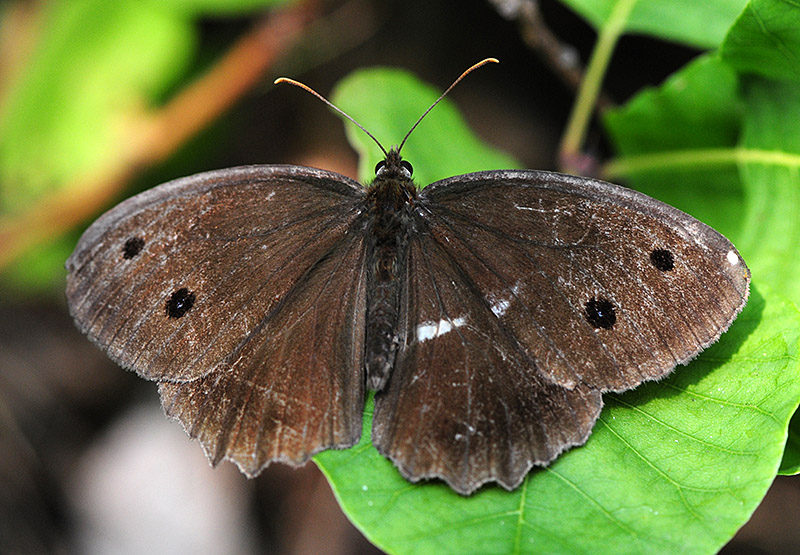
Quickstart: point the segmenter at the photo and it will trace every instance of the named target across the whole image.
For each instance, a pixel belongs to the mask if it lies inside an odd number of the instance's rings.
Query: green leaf
[[[386,148],[399,143],[424,111],[439,97],[440,91],[420,82],[406,72],[387,68],[372,68],[355,72],[340,82],[332,96],[333,102],[367,128]],[[474,136],[450,100],[446,98],[433,109],[413,132],[403,149],[402,154],[414,166],[414,179],[418,186],[424,186],[434,181],[455,175],[482,170],[516,168],[520,165],[511,157],[487,145]],[[347,130],[349,139],[360,155],[359,174],[363,182],[373,179],[375,165],[384,158],[377,145],[360,129],[348,122]]]
[[[194,42],[188,23],[151,4],[132,1],[77,0],[49,3],[39,44],[23,74],[10,91],[0,124],[0,210],[16,211],[72,178],[99,167],[119,148],[116,132],[126,111],[141,109],[145,99],[151,98],[174,80],[185,67]]]
[[[568,452],[547,468],[533,471],[520,488],[510,493],[497,487],[484,487],[471,497],[461,497],[439,482],[410,485],[369,443],[372,403],[368,404],[361,443],[347,451],[326,451],[314,459],[327,476],[345,513],[374,544],[391,553],[628,552],[673,552],[712,553],[719,549],[751,515],[772,482],[783,451],[788,422],[800,399],[800,370],[797,360],[800,337],[800,313],[767,288],[756,287],[744,312],[725,336],[688,366],[679,368],[668,380],[645,385],[623,395],[605,395],[606,406],[587,444]]]
[[[800,80],[800,4],[779,0],[752,0],[731,29],[721,47],[722,57],[742,73],[752,73],[770,78],[796,82]]]
[[[606,122],[618,148],[627,154],[637,154],[669,150],[731,146],[736,143],[740,131],[742,103],[738,95],[738,79],[735,71],[715,57],[706,55],[696,59],[657,88],[645,89],[624,106],[608,112]]]
[[[761,162],[757,157],[741,163],[741,175],[747,189],[747,201],[745,223],[738,246],[753,271],[794,302],[800,304],[800,282],[797,278],[800,267],[800,157],[800,129],[797,124],[800,119],[800,91],[795,84],[756,80],[746,88],[746,107],[742,145],[747,151],[763,153]]]
[[[210,10],[229,13],[282,3],[274,0],[115,0],[64,0],[42,3],[44,14],[36,46],[28,62],[7,91],[0,116],[0,215],[19,213],[30,208],[50,193],[81,177],[103,172],[128,146],[121,141],[124,126],[155,106],[187,71],[197,40],[194,18]],[[17,290],[30,292],[45,289],[54,284],[63,285],[63,261],[75,244],[64,240],[39,246],[19,259],[17,265],[3,273],[3,282]]]
[[[720,44],[729,28],[746,4],[747,0],[648,0],[641,1],[630,0],[561,0],[585,18],[597,29],[610,25],[622,25],[626,32],[646,34],[702,48],[712,48]],[[634,6],[624,21],[614,21],[620,4],[633,2]]]
[[[779,474],[784,475],[795,475],[800,474],[800,411],[796,411],[790,422],[787,441],[782,461],[779,470]]]
[[[683,82],[684,88],[669,85],[682,82],[696,64],[692,64],[656,91],[642,94],[607,119],[611,133],[616,139],[623,157],[615,166],[645,170],[630,173],[632,183],[638,188],[686,209],[719,229],[734,240],[756,276],[796,303],[800,303],[800,284],[796,279],[800,257],[800,176],[800,133],[796,123],[800,117],[800,95],[795,84],[748,78],[742,92],[724,84],[705,69]],[[765,43],[786,44],[800,26],[800,9],[777,2],[763,2],[759,0],[752,3],[731,31],[723,48],[723,56],[701,63],[721,66],[783,78],[792,71],[793,48],[769,48]],[[780,473],[793,474],[800,470],[800,424],[794,423]],[[741,131],[734,147],[728,149],[721,118],[707,115],[741,113]],[[691,208],[681,204],[679,197],[690,199],[682,190],[687,187],[707,191],[705,207]],[[742,185],[744,205],[729,196],[730,187],[720,188],[715,201],[714,184],[724,185],[726,181]],[[675,140],[667,130],[671,123],[685,127],[686,139]],[[737,95],[741,100],[741,110],[733,110]],[[756,20],[756,14],[774,16]],[[687,111],[700,117],[683,117]],[[738,46],[754,44],[756,50]],[[753,33],[754,20],[759,29]]]
[[[625,105],[607,113],[604,122],[620,156],[614,165],[635,188],[684,210],[734,239],[742,225],[743,194],[736,164],[736,145],[741,131],[743,104],[740,97],[738,79],[734,71],[716,56],[702,56],[672,76],[662,86],[643,91]]]
[[[172,11],[181,12],[194,15],[239,15],[269,7],[277,7],[291,2],[293,0],[148,0],[148,1],[166,6]]]
[[[795,277],[800,267],[800,178],[800,133],[796,124],[800,119],[800,94],[795,83],[750,79],[743,89],[736,84],[742,79],[732,75],[732,64],[737,65],[737,60],[730,51],[727,56],[700,59],[671,78],[660,88],[642,93],[605,119],[622,156],[613,166],[630,177],[636,188],[663,199],[709,223],[733,239],[756,275],[795,302],[800,302],[800,283]],[[799,9],[793,12],[795,24],[800,30]]]
[[[510,493],[492,485],[465,499],[438,481],[410,485],[370,444],[372,399],[367,403],[362,441],[350,450],[324,452],[314,458],[327,476],[345,513],[371,541],[388,552],[657,552],[713,553],[726,543],[756,508],[774,477],[783,454],[789,420],[800,399],[800,370],[796,352],[800,339],[800,313],[767,286],[757,286],[748,305],[730,331],[689,366],[679,368],[669,379],[646,385],[624,395],[606,395],[606,406],[587,444],[564,455],[548,468],[533,471],[520,488]],[[409,106],[413,89],[425,90],[404,74],[374,70],[360,73],[337,89],[336,102],[376,132],[377,138],[399,140],[423,108]],[[461,145],[462,127],[427,119],[410,140],[405,156],[429,176],[422,182],[477,169],[475,155],[459,156],[468,146],[453,147],[454,157],[442,157],[455,167],[437,171],[435,155],[421,164],[417,157],[442,150],[441,145]],[[735,79],[711,62],[702,62],[688,75],[687,88],[705,74],[722,90],[714,91],[716,101],[729,107],[708,116],[717,123],[698,144],[731,141],[731,129],[738,129],[741,107]],[[375,146],[359,132],[349,134],[357,148],[372,157],[362,166],[369,174],[379,155]],[[425,107],[437,95],[429,90],[421,106]],[[679,133],[671,136],[673,145],[687,140]],[[695,191],[687,191],[686,205],[691,206]],[[399,76],[387,85],[380,84],[387,75]],[[671,94],[680,93],[679,80]]]

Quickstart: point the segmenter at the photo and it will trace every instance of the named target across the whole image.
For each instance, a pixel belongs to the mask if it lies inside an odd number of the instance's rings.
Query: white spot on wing
[[[525,206],[514,203],[514,207],[518,210],[537,212],[544,213],[549,212],[552,210],[548,210],[540,208],[528,206]],[[560,211],[556,209],[551,211],[553,212],[557,213]]]
[[[728,251],[728,252],[726,256],[727,260],[731,265],[735,266],[739,264],[739,258],[733,250]]]
[[[441,336],[449,332],[453,329],[462,326],[467,323],[465,317],[459,317],[453,320],[448,320],[442,319],[438,322],[424,322],[418,325],[417,324],[416,333],[418,341],[421,342]]]
[[[497,317],[503,316],[510,306],[512,298],[517,295],[522,284],[518,281],[511,289],[511,297],[506,298],[498,297],[494,295],[490,295],[490,299],[494,303],[489,307]]]
[[[491,306],[492,312],[498,317],[502,316],[510,306],[510,300],[506,299],[500,299]]]

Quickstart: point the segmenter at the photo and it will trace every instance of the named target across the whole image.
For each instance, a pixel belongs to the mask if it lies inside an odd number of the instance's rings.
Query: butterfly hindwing
[[[182,422],[190,436],[198,438],[213,463],[224,459],[232,460],[249,476],[255,475],[272,460],[299,465],[319,450],[352,446],[360,438],[364,393],[363,364],[366,284],[363,234],[351,233],[305,274],[276,311],[212,373],[192,381],[177,383],[162,382],[159,389],[166,413]]]
[[[403,299],[405,310],[401,320],[401,348],[387,389],[376,395],[372,438],[377,449],[394,461],[403,475],[413,481],[433,477],[442,478],[459,493],[468,494],[487,481],[497,481],[509,490],[517,486],[533,464],[546,464],[566,448],[585,441],[600,410],[600,394],[582,386],[570,390],[550,382],[538,374],[531,361],[502,327],[463,270],[460,261],[454,258],[425,231],[412,234],[408,252],[407,287]]]

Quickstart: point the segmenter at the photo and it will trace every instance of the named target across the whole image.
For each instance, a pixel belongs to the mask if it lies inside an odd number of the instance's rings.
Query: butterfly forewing
[[[72,314],[78,325],[118,363],[150,379],[189,380],[207,374],[232,352],[278,305],[304,272],[338,243],[360,211],[361,185],[329,172],[286,166],[254,166],[206,173],[168,183],[132,198],[105,214],[86,231],[68,262],[67,296]]]
[[[531,361],[494,315],[463,267],[461,260],[455,258],[425,230],[425,222],[417,222],[421,226],[412,233],[408,252],[407,287],[403,295],[404,313],[401,317],[400,334],[402,345],[387,389],[377,394],[374,418],[373,442],[380,452],[392,459],[405,477],[414,481],[424,478],[439,477],[460,493],[468,494],[487,481],[496,481],[510,489],[518,485],[532,465],[547,463],[567,447],[585,442],[600,409],[600,394],[580,385],[571,391],[547,380],[537,373]]]
[[[476,301],[488,305],[503,329],[525,351],[542,375],[569,388],[581,383],[598,389],[622,391],[670,372],[676,364],[686,362],[725,331],[746,301],[750,272],[730,242],[714,230],[678,210],[636,192],[602,182],[547,172],[503,171],[458,176],[429,186],[421,195],[419,212],[428,220],[435,239],[459,263],[474,285]]]

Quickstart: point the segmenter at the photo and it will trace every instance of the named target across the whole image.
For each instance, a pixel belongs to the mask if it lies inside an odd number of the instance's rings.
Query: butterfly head
[[[392,147],[386,155],[386,157],[375,166],[375,175],[376,179],[393,179],[410,180],[413,173],[413,169],[412,165],[401,157],[398,147]]]
[[[464,77],[476,69],[488,63],[500,63],[494,58],[486,58],[467,69],[439,96],[417,120],[406,134],[399,146],[394,146],[387,152],[383,145],[378,141],[376,137],[352,117],[334,105],[324,97],[308,86],[295,80],[283,77],[276,79],[274,84],[286,83],[304,89],[353,123],[375,142],[385,156],[384,160],[377,164],[375,170],[375,181],[372,186],[381,183],[398,183],[411,184],[413,169],[410,163],[402,159],[400,152],[408,138],[424,118]]]
[[[411,164],[402,158],[397,147],[392,147],[386,154],[385,158],[375,166],[375,178],[368,187],[368,195],[381,206],[390,206],[396,209],[407,203],[412,203],[417,194],[416,187],[412,180],[413,169]]]

